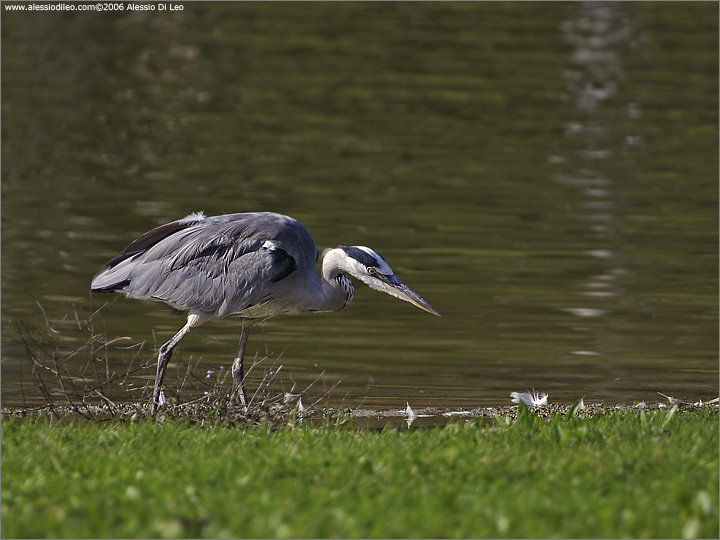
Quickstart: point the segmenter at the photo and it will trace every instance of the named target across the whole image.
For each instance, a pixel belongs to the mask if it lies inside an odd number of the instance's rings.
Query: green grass
[[[500,537],[718,537],[718,415],[716,409],[691,412],[668,410],[637,412],[626,411],[600,417],[542,420],[522,409],[517,422],[475,419],[441,428],[377,431],[330,423],[317,427],[254,428],[204,427],[186,422],[58,422],[47,418],[2,421],[2,537]]]

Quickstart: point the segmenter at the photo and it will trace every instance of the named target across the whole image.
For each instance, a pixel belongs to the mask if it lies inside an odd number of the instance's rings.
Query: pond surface
[[[357,283],[354,304],[339,313],[283,316],[265,322],[251,334],[247,357],[270,357],[255,371],[251,389],[265,371],[282,367],[274,382],[280,390],[303,390],[331,405],[382,409],[475,407],[510,403],[510,392],[532,389],[549,394],[550,403],[664,401],[658,392],[691,401],[718,397],[718,22],[716,3],[482,3],[186,3],[182,12],[94,12],[2,13],[2,404],[40,404],[21,337],[46,326],[39,303],[56,329],[73,325],[62,320],[88,317],[112,297],[88,293],[92,275],[136,237],[152,228],[202,209],[208,215],[267,209],[293,216],[305,224],[321,249],[339,245],[370,245],[384,256],[400,278],[444,314],[440,319]],[[109,368],[123,372],[130,362],[151,361],[153,351],[183,325],[185,319],[163,304],[120,299],[108,305],[93,325],[108,338],[129,337],[108,349]],[[230,366],[240,332],[240,321],[227,319],[192,330],[173,359],[198,363],[198,373]],[[155,376],[153,366],[136,373],[137,385]],[[120,347],[144,341],[143,349]]]

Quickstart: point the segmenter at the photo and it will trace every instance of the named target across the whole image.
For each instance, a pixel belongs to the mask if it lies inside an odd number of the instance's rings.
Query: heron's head
[[[324,261],[349,274],[362,281],[372,288],[408,302],[430,313],[440,316],[440,313],[419,295],[411,289],[395,276],[393,271],[384,259],[376,251],[364,246],[339,246],[338,248],[325,251]]]

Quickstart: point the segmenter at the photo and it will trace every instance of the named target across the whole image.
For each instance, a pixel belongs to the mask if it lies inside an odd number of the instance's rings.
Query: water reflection
[[[623,4],[612,2],[583,2],[578,7],[574,17],[562,24],[563,39],[572,46],[571,66],[562,73],[567,89],[567,98],[574,108],[575,115],[565,122],[566,153],[551,156],[550,161],[558,166],[559,172],[554,175],[556,180],[577,193],[576,214],[579,220],[588,224],[583,236],[592,248],[584,251],[585,255],[596,260],[593,273],[576,284],[577,295],[586,298],[582,307],[567,307],[562,310],[584,319],[618,317],[613,303],[604,302],[623,293],[622,278],[627,272],[620,254],[621,245],[618,184],[624,176],[633,174],[630,155],[627,151],[628,141],[635,145],[640,138],[628,130],[631,126],[616,119],[618,111],[630,120],[642,118],[638,103],[623,103],[622,84],[626,78],[621,61],[625,51],[636,49],[638,42],[637,34]],[[571,351],[577,355],[600,355],[609,351]]]

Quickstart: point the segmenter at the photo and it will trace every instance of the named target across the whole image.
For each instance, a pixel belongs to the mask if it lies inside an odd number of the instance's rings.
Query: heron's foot
[[[247,412],[249,405],[249,401],[243,384],[239,384],[241,385],[236,385],[233,393],[233,397],[239,398],[240,403]]]
[[[159,406],[165,405],[166,401],[162,388],[163,387],[159,387],[154,389],[151,404],[151,414],[153,417],[156,413]]]
[[[244,385],[244,371],[242,358],[235,358],[232,368],[232,372],[235,389],[234,393],[239,399],[244,408],[247,410],[249,404]]]
[[[151,404],[151,415],[155,415],[157,411],[158,407],[165,404],[165,399],[162,390],[162,385],[166,369],[173,352],[174,348],[168,346],[168,342],[159,348],[157,370],[153,393]]]
[[[241,404],[246,411],[249,407],[249,404],[247,396],[244,388],[240,388],[238,393],[240,401]]]
[[[156,413],[159,405],[158,399],[159,399],[157,396],[153,395],[153,397],[151,401],[151,416],[155,416]]]
[[[237,399],[242,407],[246,413],[249,407],[249,402],[244,386],[236,386],[233,392],[232,397],[233,399]]]

